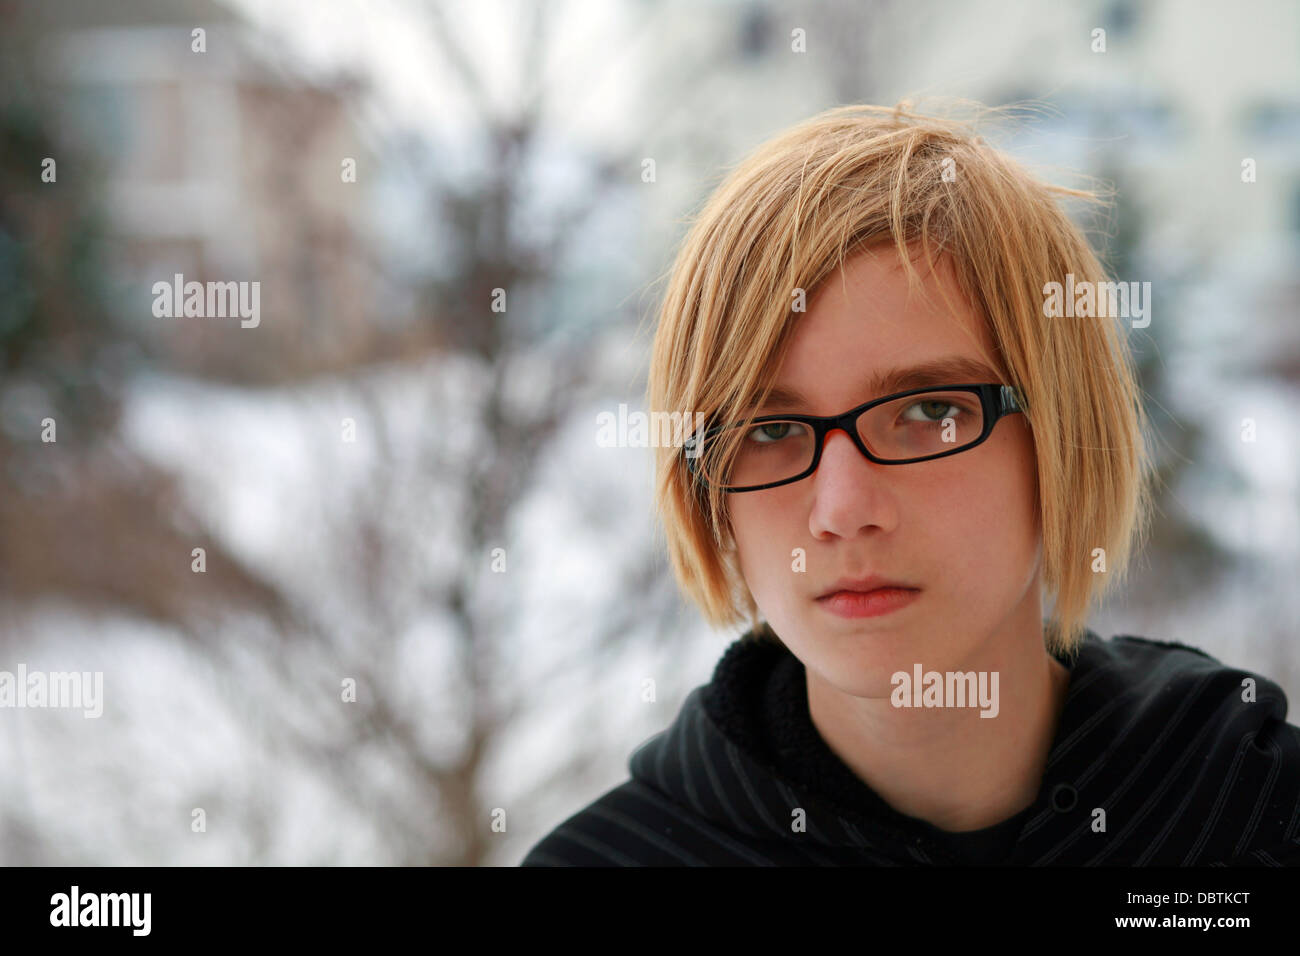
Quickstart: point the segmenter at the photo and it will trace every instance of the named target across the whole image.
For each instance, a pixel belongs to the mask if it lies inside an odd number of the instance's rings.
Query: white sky
[[[285,46],[292,59],[328,71],[348,65],[373,78],[377,93],[398,119],[418,128],[452,128],[467,121],[466,98],[455,70],[447,63],[429,25],[427,10],[435,5],[461,42],[461,48],[488,86],[488,95],[499,108],[516,105],[522,84],[524,28],[533,5],[515,0],[442,0],[436,4],[414,0],[226,0],[234,8]],[[589,135],[595,135],[618,115],[613,109],[628,78],[615,70],[605,70],[596,84],[586,66],[604,67],[619,50],[609,45],[632,34],[628,5],[620,3],[555,3],[546,4],[547,47],[550,53],[544,69],[547,84],[559,84],[558,101],[566,104],[565,118],[574,124],[585,123]]]

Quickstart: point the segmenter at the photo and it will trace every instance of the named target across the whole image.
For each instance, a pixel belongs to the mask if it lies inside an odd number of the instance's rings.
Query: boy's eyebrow
[[[930,361],[906,368],[888,370],[874,375],[864,383],[862,390],[863,401],[915,388],[965,383],[997,382],[1001,377],[982,361],[966,357],[952,356]],[[759,408],[781,408],[808,407],[813,403],[797,389],[775,386]]]

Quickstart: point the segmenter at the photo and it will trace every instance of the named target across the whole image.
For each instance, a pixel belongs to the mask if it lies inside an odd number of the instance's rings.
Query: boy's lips
[[[816,600],[823,600],[839,592],[864,593],[883,588],[895,588],[907,590],[919,590],[915,585],[902,581],[888,578],[878,575],[871,575],[863,578],[841,578],[820,595]]]
[[[868,578],[837,582],[833,590],[816,599],[822,609],[839,617],[852,619],[871,618],[887,615],[906,607],[918,599],[920,592],[919,588],[882,578]]]

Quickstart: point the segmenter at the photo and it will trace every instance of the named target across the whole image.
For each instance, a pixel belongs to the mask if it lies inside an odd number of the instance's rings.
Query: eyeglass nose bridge
[[[808,474],[814,473],[819,467],[826,441],[832,432],[839,430],[844,431],[862,456],[874,464],[883,465],[892,464],[888,460],[877,457],[866,444],[859,431],[858,420],[871,409],[862,409],[855,412],[850,412],[827,421],[814,423],[814,434],[815,444],[813,461]]]

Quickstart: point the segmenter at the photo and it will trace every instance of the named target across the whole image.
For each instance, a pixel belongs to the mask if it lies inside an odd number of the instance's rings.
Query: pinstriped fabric
[[[687,865],[704,865],[704,860],[683,848],[680,844],[661,835],[624,811],[605,806],[592,806],[592,814],[627,832],[640,838],[669,856],[677,859]]]
[[[1239,855],[1247,851],[1262,820],[1264,811],[1273,793],[1282,769],[1282,752],[1276,741],[1266,740],[1264,748],[1270,755],[1273,762],[1269,768],[1265,785],[1256,798],[1250,819],[1247,821],[1241,837],[1234,849],[1234,855]],[[1256,733],[1250,736],[1252,746],[1257,744],[1260,735]]]
[[[634,858],[609,846],[602,841],[584,832],[578,828],[571,828],[558,835],[557,842],[561,844],[565,841],[571,842],[581,848],[594,858],[595,865],[605,862],[621,865],[635,865]],[[548,856],[561,850],[562,846],[546,853]]]
[[[1289,841],[1300,841],[1300,795],[1298,795],[1293,805],[1292,810],[1291,821],[1286,831],[1286,839]]]
[[[1145,849],[1137,858],[1137,863],[1146,865],[1168,838],[1177,822],[1183,818],[1191,801],[1199,791],[1210,765],[1204,762],[1193,783],[1186,790],[1183,797]],[[1184,750],[1170,773],[1166,774],[1144,810],[1135,816],[1119,835],[1125,837],[1146,819],[1148,813],[1154,809],[1159,799],[1179,778],[1179,774],[1198,750],[1208,724]]]
[[[1044,808],[1026,828],[1013,860],[1028,864],[1131,865],[1208,865],[1219,863],[1275,865],[1300,851],[1283,822],[1300,794],[1300,729],[1284,723],[1286,701],[1277,686],[1254,674],[1261,689],[1258,703],[1242,703],[1240,694],[1243,671],[1234,670],[1193,649],[1125,636],[1097,644],[1113,659],[1105,678],[1086,683],[1075,676],[1044,781],[1063,780],[1078,788],[1078,808],[1071,814]],[[1253,748],[1261,728],[1275,727],[1274,748]],[[1091,820],[1096,809],[1104,810],[1106,830],[1098,832]],[[1106,741],[1106,746],[1088,757],[1089,741]],[[1038,838],[1038,829],[1060,835],[1052,843]]]
[[[1012,865],[1300,866],[1300,729],[1285,722],[1288,701],[1274,681],[1227,666],[1192,647],[1128,636],[1103,640],[1090,630],[1075,658],[1058,658],[1071,669],[1070,683],[1038,795],[1021,817],[1007,821],[1010,851],[984,862]],[[629,761],[630,778],[563,822],[532,849],[523,862],[526,866],[781,866],[802,865],[927,866],[971,862],[959,838],[892,810],[862,783],[863,799],[842,803],[781,763],[777,750],[765,746],[764,700],[788,713],[785,698],[763,697],[760,688],[790,652],[744,639],[729,647],[710,684],[692,689],[673,723],[637,748]],[[1242,699],[1243,680],[1254,678],[1258,700]]]
[[[1143,715],[1139,712],[1133,713],[1121,731],[1114,737],[1099,737],[1107,742],[1107,750],[1073,779],[1076,791],[1086,788],[1088,793],[1103,796],[1113,804],[1124,798],[1125,794],[1141,780],[1151,779],[1151,775],[1143,776],[1142,771],[1149,768],[1151,759],[1169,739],[1177,739],[1175,732],[1181,725],[1182,712],[1191,706],[1192,697],[1187,697],[1179,706],[1179,711],[1159,729],[1159,735],[1134,766],[1125,769],[1115,757],[1136,727],[1143,724]],[[1116,834],[1116,839],[1107,842],[1102,851],[1087,861],[1091,864],[1099,864],[1118,849],[1128,832],[1138,825],[1147,812],[1154,808],[1154,797],[1159,797],[1158,793],[1153,796],[1144,796],[1142,805],[1136,808],[1125,829]],[[1050,863],[1060,858],[1069,846],[1081,840],[1091,829],[1076,828],[1071,834],[1043,857],[1043,862]],[[1127,771],[1123,779],[1112,785],[1110,772],[1118,768]],[[1100,783],[1096,789],[1087,787],[1094,779],[1101,777],[1108,794],[1102,794]],[[1138,694],[1162,673],[1158,670],[1156,674],[1133,691]],[[1167,775],[1162,775],[1161,790],[1167,788],[1173,780]],[[1123,701],[1118,699],[1105,709],[1114,712]],[[1191,755],[1196,741],[1185,750],[1185,755]]]
[[[780,809],[776,807],[776,815],[765,805],[738,752],[734,745],[724,739],[722,748],[734,777],[740,784],[750,805],[762,821],[767,831],[778,832],[786,822],[779,819]],[[780,796],[780,791],[770,786],[761,788],[765,794]]]

